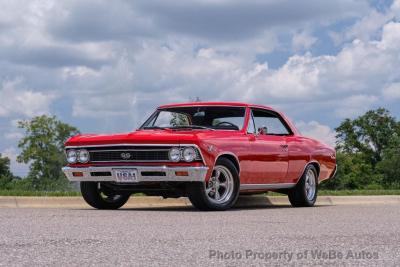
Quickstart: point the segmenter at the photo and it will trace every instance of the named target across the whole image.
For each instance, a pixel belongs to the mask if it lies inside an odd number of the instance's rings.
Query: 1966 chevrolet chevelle
[[[70,181],[79,181],[83,197],[89,205],[99,209],[117,209],[124,205],[132,193],[170,197],[187,196],[195,207],[201,210],[225,210],[233,206],[240,194],[254,194],[269,191],[275,191],[287,194],[292,205],[296,207],[313,206],[316,200],[319,182],[334,177],[336,170],[336,154],[334,149],[318,141],[302,136],[289,120],[282,114],[269,107],[242,103],[212,102],[196,102],[161,106],[152,114],[138,130],[130,133],[107,135],[80,135],[70,138],[65,145],[68,166],[64,167],[63,171]]]

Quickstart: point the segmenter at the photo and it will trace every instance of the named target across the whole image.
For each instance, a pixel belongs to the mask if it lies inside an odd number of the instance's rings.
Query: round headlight
[[[183,150],[183,159],[187,162],[193,162],[191,161],[195,160],[196,156],[196,152],[193,147],[188,147]]]
[[[67,159],[68,163],[72,164],[75,163],[76,163],[77,159],[77,152],[74,150],[68,150],[67,153]]]
[[[89,152],[85,149],[83,149],[79,151],[79,155],[78,158],[79,162],[83,163],[87,163],[89,160]]]
[[[175,162],[179,162],[181,158],[181,154],[180,149],[176,148],[171,148],[169,152],[169,157],[171,161]]]

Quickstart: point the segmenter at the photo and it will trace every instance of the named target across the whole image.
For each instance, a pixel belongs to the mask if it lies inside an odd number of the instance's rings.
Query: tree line
[[[322,188],[329,189],[400,189],[400,121],[398,121],[384,108],[378,109],[369,111],[354,120],[346,119],[335,129],[336,133],[336,143],[338,170],[336,178],[322,184]]]
[[[385,109],[381,108],[369,111],[356,119],[346,119],[335,129],[337,139],[336,143],[338,170],[336,178],[320,184],[322,189],[340,190],[367,189],[400,189],[400,122]],[[69,137],[80,133],[77,128],[62,122],[54,116],[42,115],[27,121],[20,121],[18,127],[24,131],[24,135],[18,144],[21,152],[17,158],[17,162],[31,164],[27,177],[22,178],[14,176],[10,170],[10,159],[0,155],[0,190],[68,191],[74,189],[63,174],[61,168],[66,165],[63,144]]]
[[[32,118],[31,120],[18,122],[18,127],[24,131],[24,135],[19,142],[18,145],[21,151],[17,158],[17,162],[30,164],[28,176],[23,178],[13,176],[10,170],[10,160],[6,157],[0,157],[0,190],[48,191],[69,191],[74,189],[61,171],[61,168],[66,165],[66,159],[64,153],[64,142],[70,137],[79,133],[78,129],[59,120],[54,116],[49,116],[43,115]]]

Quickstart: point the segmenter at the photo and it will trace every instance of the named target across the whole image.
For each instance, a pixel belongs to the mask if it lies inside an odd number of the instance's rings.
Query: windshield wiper
[[[175,126],[170,128],[173,129],[189,129],[187,128],[194,129],[200,129],[215,130],[209,127],[197,125],[183,125],[181,126]]]
[[[153,126],[144,126],[143,129],[161,129],[159,130],[171,129],[167,127]]]

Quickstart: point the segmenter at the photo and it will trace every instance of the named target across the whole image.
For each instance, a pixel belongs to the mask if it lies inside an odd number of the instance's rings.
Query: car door
[[[268,110],[260,109],[252,109],[252,117],[250,123],[254,123],[254,130],[255,128],[254,138],[250,139],[252,143],[251,147],[252,151],[252,176],[254,177],[252,180],[262,184],[283,183],[285,180],[288,167],[288,147],[286,141],[286,136],[291,132],[284,123],[282,118],[276,113]]]

